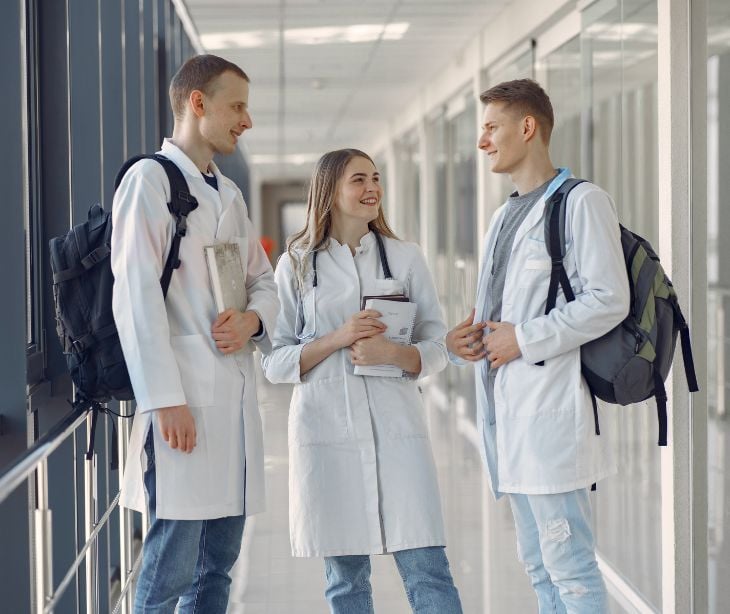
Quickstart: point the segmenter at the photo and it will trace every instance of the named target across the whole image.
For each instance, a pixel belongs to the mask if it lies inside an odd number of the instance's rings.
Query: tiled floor
[[[447,550],[454,578],[461,595],[465,614],[488,613],[511,614],[537,611],[535,601],[523,570],[517,561],[511,513],[505,501],[495,503],[488,492],[477,451],[472,442],[474,435],[468,421],[448,409],[432,383],[424,387],[433,446],[438,468],[447,532]],[[248,519],[241,556],[234,569],[229,614],[325,614],[328,610],[324,597],[324,575],[322,559],[295,559],[290,554],[288,530],[288,508],[287,417],[291,386],[270,386],[259,373],[259,395],[265,434],[267,493],[267,512]],[[408,614],[410,610],[392,556],[372,556],[372,579],[375,607],[377,614]]]

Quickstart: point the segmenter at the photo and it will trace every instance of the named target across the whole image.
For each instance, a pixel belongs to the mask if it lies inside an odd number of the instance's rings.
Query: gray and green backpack
[[[582,372],[592,393],[596,434],[600,434],[596,398],[611,403],[626,405],[655,397],[659,423],[659,446],[667,445],[667,398],[664,382],[671,367],[678,332],[680,336],[686,377],[690,392],[696,392],[698,388],[690,344],[689,329],[680,309],[676,293],[657,256],[648,241],[620,225],[621,242],[626,265],[631,296],[629,313],[625,320],[603,336],[580,347]],[[545,241],[552,263],[551,275],[545,314],[555,307],[559,285],[568,303],[575,299],[563,262],[565,251],[564,227],[566,203],[570,191],[585,180],[567,179],[549,199],[545,220]]]

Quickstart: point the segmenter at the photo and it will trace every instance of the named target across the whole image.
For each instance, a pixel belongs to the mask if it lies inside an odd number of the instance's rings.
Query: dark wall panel
[[[112,203],[114,178],[124,159],[124,143],[125,119],[123,109],[123,93],[120,88],[123,74],[122,33],[123,7],[122,0],[101,0],[100,5],[102,79],[101,80],[102,101],[103,177],[103,205],[109,209]]]
[[[26,328],[25,324],[24,215],[23,181],[22,110],[21,16],[18,1],[4,7],[0,28],[0,74],[9,94],[0,98],[0,140],[3,144],[3,163],[0,167],[0,181],[3,187],[3,222],[0,226],[0,257],[3,263],[3,299],[0,303],[0,337],[2,341],[0,356],[0,412],[3,418],[3,432],[0,436],[0,468],[5,468],[25,448],[26,438],[25,368]],[[29,580],[27,489],[22,487],[0,505],[0,594],[2,598],[2,610],[10,612],[24,612],[29,601]]]

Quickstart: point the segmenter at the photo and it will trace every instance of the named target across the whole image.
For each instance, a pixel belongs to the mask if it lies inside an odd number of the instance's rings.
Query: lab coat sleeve
[[[170,342],[170,334],[165,303],[160,283],[161,276],[172,233],[173,219],[167,208],[166,179],[163,169],[157,162],[145,160],[136,164],[128,171],[115,194],[112,212],[113,229],[111,251],[111,264],[114,277],[113,294],[113,313],[139,412],[143,412],[165,407],[185,404],[186,400],[177,363]]]
[[[279,260],[276,268],[275,277],[281,307],[273,331],[273,336],[271,340],[271,348],[262,356],[262,365],[264,373],[268,380],[273,383],[301,383],[300,366],[300,356],[305,344],[300,343],[295,331],[298,302],[298,288],[288,253],[284,253]]]
[[[447,331],[435,285],[424,256],[419,247],[414,246],[415,254],[412,265],[409,282],[409,299],[417,305],[416,318],[412,335],[412,345],[418,349],[421,360],[421,370],[417,377],[420,379],[442,371],[448,363],[448,355],[445,343],[445,336]]]
[[[277,287],[269,260],[260,242],[258,234],[248,217],[246,221],[248,241],[248,257],[246,285],[248,300],[247,310],[255,312],[263,324],[263,334],[252,339],[257,347],[264,353],[271,351],[271,337],[270,333],[275,328],[280,305],[277,293]]]
[[[537,363],[574,349],[601,336],[619,324],[628,314],[630,298],[627,273],[621,243],[619,225],[614,204],[608,195],[597,187],[588,185],[586,190],[575,196],[572,205],[572,217],[568,211],[572,234],[575,262],[582,290],[576,294],[575,300],[555,308],[548,314],[530,320],[516,326],[516,336],[523,358],[530,363]]]

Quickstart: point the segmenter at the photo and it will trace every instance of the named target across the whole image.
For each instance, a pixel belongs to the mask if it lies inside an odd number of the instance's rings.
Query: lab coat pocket
[[[404,294],[404,283],[396,279],[376,279],[374,286],[375,289],[374,294],[388,296],[393,295]]]
[[[368,391],[372,398],[371,412],[382,430],[392,439],[421,438],[429,437],[426,423],[423,402],[417,385],[413,382],[402,379],[381,377],[383,378],[370,378],[368,385]]]
[[[547,257],[528,257],[524,262],[523,268],[519,277],[519,286],[523,288],[532,288],[542,285],[548,286],[551,272],[551,260]]]
[[[576,349],[544,361],[544,365],[533,365],[520,358],[503,365],[498,372],[496,383],[500,388],[500,396],[503,400],[506,418],[517,418],[566,411],[574,411],[576,403],[576,394],[580,385],[580,350]]]
[[[215,360],[207,339],[202,335],[171,336],[171,345],[177,361],[187,404],[194,407],[206,407],[214,404]]]
[[[288,429],[290,445],[320,445],[344,442],[348,438],[347,415],[347,405],[345,391],[345,382],[343,377],[332,377],[313,381],[295,386],[290,409]]]

